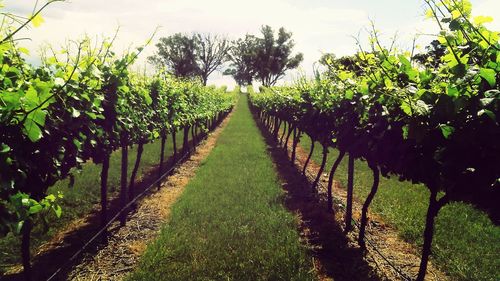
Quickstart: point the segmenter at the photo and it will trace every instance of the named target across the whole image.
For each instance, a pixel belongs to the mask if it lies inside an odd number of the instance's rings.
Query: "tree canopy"
[[[192,35],[177,33],[168,37],[162,37],[156,45],[157,51],[155,55],[148,58],[150,62],[159,68],[164,68],[177,77],[186,78],[199,77],[205,86],[206,85],[209,75],[222,66],[227,59],[227,54],[230,47],[229,41],[224,37],[216,35],[196,33]]]
[[[261,28],[262,38],[247,34],[244,39],[239,39],[233,42],[233,47],[230,52],[231,67],[225,71],[225,75],[232,75],[238,84],[242,85],[247,84],[251,84],[254,79],[258,79],[264,86],[272,86],[280,79],[284,77],[287,70],[294,69],[298,67],[303,58],[303,53],[292,55],[294,44],[291,32],[287,32],[283,27],[279,29],[276,37],[273,30],[270,26],[266,25]]]

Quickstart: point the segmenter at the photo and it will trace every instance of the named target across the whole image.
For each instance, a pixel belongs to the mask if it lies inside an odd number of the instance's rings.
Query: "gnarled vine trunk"
[[[314,182],[313,181],[312,188],[314,190],[316,190],[318,184],[325,167],[327,159],[328,149],[329,148],[325,145],[323,145],[323,150],[322,155],[323,153],[321,165]]]
[[[167,135],[165,134],[163,134],[161,138],[161,143],[160,160],[158,174],[158,179],[157,188],[160,189],[161,187],[161,181],[159,180],[161,177],[163,173],[164,167],[163,169],[164,159],[164,155],[166,139]]]
[[[142,139],[138,141],[137,153],[136,158],[133,170],[132,170],[128,191],[128,200],[130,201],[134,199],[135,193],[134,194],[135,180],[137,175],[141,160],[144,148],[144,140]]]
[[[379,178],[380,174],[379,169],[375,164],[369,162],[369,167],[371,168],[373,175],[373,182],[371,190],[364,203],[362,209],[361,223],[360,228],[358,239],[358,243],[361,249],[366,249],[365,238],[366,227],[368,220],[368,209],[372,201],[375,196],[378,189],[379,183]]]
[[[120,209],[123,210],[123,209],[127,203],[127,195],[128,161],[128,141],[125,139],[128,137],[124,136],[122,141],[121,148],[121,167],[120,190]],[[122,212],[120,216],[120,222],[121,226],[124,226],[126,222],[126,212]]]
[[[346,209],[345,218],[345,230],[344,230],[346,233],[351,231],[352,229],[352,206],[353,194],[354,172],[354,158],[351,153],[350,155],[349,153],[348,168],[348,174],[347,195]]]
[[[422,249],[422,254],[421,261],[418,274],[416,281],[424,281],[426,273],[429,257],[431,253],[432,242],[433,240],[435,219],[440,209],[448,202],[448,198],[446,196],[438,200],[437,201],[438,189],[434,187],[435,188],[430,188],[431,193],[430,196],[428,209],[426,217],[426,222],[424,232],[424,243]]]
[[[101,227],[105,227],[107,223],[107,185],[109,169],[110,153],[108,153],[104,156],[103,160],[101,172],[101,186],[100,190],[101,200],[101,214],[100,212]],[[104,231],[102,237],[104,243],[108,242],[107,241],[107,233],[108,232]]]
[[[303,171],[302,169],[302,173],[305,177],[307,169],[307,168],[311,158],[312,157],[315,145],[315,140],[311,137],[310,136],[311,142],[310,151],[308,156],[304,164]]]
[[[332,190],[334,175],[345,154],[345,152],[343,151],[339,151],[339,154],[331,169],[329,176],[327,198],[328,196],[327,205],[327,209],[333,211],[333,206],[333,195]]]

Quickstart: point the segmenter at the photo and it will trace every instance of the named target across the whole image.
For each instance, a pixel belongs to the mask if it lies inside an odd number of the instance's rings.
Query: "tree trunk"
[[[128,168],[128,148],[127,141],[124,140],[122,143],[121,148],[122,149],[121,154],[121,167],[120,190],[120,201],[121,209],[123,212],[121,216],[120,214],[120,222],[121,226],[124,226],[126,222],[126,212],[123,211],[123,209],[127,203],[127,190]]]
[[[177,159],[177,148],[176,135],[176,131],[174,128],[172,132],[173,149],[173,159],[175,163]]]
[[[333,194],[332,190],[334,175],[345,154],[345,152],[343,151],[339,151],[339,154],[336,160],[332,166],[329,176],[328,185],[328,190],[327,195],[328,199],[327,206],[328,210],[333,211],[334,211],[333,206]]]
[[[182,147],[183,154],[185,154],[189,152],[189,132],[190,126],[185,125],[183,132],[183,149]]]
[[[287,123],[286,121],[282,122],[284,123],[283,131],[279,141],[280,146],[281,145],[283,145],[284,136],[285,136],[287,129]]]
[[[292,133],[295,128],[295,126],[291,124],[290,124],[287,135],[284,147],[287,154],[287,158],[288,156],[288,145],[289,139]]]
[[[108,153],[106,154],[103,160],[101,174],[101,191],[100,189],[101,197],[101,212],[100,217],[101,223],[101,227],[105,226],[107,222],[107,185],[109,168],[110,154]],[[104,243],[108,242],[107,241],[107,232],[105,231],[104,230],[102,238]]]
[[[291,161],[292,159],[292,167],[295,163],[296,155],[296,149],[300,139],[300,134],[301,134],[300,130],[297,129],[297,127],[294,127],[293,133],[292,150]]]
[[[31,281],[32,279],[31,261],[30,248],[30,236],[32,227],[32,223],[30,219],[26,219],[22,227],[22,241],[21,248],[22,260],[24,272],[24,279],[27,281]]]
[[[311,138],[309,139],[311,139],[311,143],[310,152],[306,161],[303,168],[302,173],[304,176],[306,175],[307,167],[313,154],[314,149],[315,145],[315,141]]]
[[[166,141],[167,135],[165,134],[163,134],[161,138],[161,143],[160,160],[158,173],[158,183],[157,185],[158,191],[161,187],[161,180],[159,180],[162,177],[164,168],[163,169],[164,159],[164,154]]]
[[[133,170],[131,174],[131,175],[128,192],[128,199],[129,201],[133,200],[134,196],[135,196],[134,189],[135,181],[140,164],[144,147],[144,140],[141,139],[138,143],[138,145],[136,159]]]
[[[431,253],[431,249],[434,231],[435,219],[441,207],[445,205],[448,201],[446,196],[437,201],[438,188],[430,188],[431,192],[430,196],[428,209],[426,217],[426,222],[424,232],[424,244],[423,244],[421,261],[418,274],[416,281],[424,281],[426,273],[429,257]]]
[[[328,147],[325,145],[323,145],[323,155],[321,165],[315,180],[312,185],[312,189],[315,191],[320,180],[322,174],[324,170],[326,164],[328,151]]]
[[[196,140],[197,142],[196,137],[195,131],[196,129],[196,125],[193,125],[191,128],[191,132],[192,140],[193,150],[196,151]]]
[[[279,130],[281,126],[282,122],[281,119],[277,118],[276,117],[276,121],[274,130],[273,135],[274,139],[277,139],[278,138]]]
[[[380,175],[379,169],[375,164],[369,163],[369,167],[372,169],[373,175],[373,184],[370,192],[366,200],[363,205],[362,210],[361,224],[358,239],[358,243],[361,248],[362,249],[366,249],[366,245],[364,240],[365,236],[366,227],[368,220],[368,209],[372,201],[375,196],[378,189],[379,183],[379,173]]]
[[[353,192],[354,170],[354,157],[350,154],[349,153],[348,168],[348,175],[347,196],[346,208],[345,219],[345,233],[350,232],[352,229],[352,208]]]

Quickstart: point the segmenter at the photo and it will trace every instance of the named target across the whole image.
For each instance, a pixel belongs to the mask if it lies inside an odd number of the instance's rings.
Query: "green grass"
[[[82,217],[94,210],[100,201],[100,174],[102,165],[89,162],[84,165],[82,170],[75,175],[75,182],[72,188],[68,187],[69,180],[63,180],[57,183],[48,190],[49,193],[55,193],[59,191],[64,194],[64,198],[60,201],[63,211],[61,218],[57,219],[52,213],[47,216],[49,222],[47,226],[40,222],[35,227],[32,232],[31,251],[33,255],[36,250],[42,243],[47,241],[65,226],[72,221]],[[10,266],[21,262],[20,249],[20,237],[11,233],[0,240],[0,274]],[[121,151],[116,151],[111,155],[108,183],[108,196],[115,196],[119,192],[121,164]],[[138,173],[138,177],[151,167],[158,164],[161,146],[159,140],[145,145]],[[129,151],[128,179],[135,163],[137,146],[133,146]],[[169,135],[167,142],[165,153],[167,160],[173,153],[173,144]],[[183,133],[182,129],[176,136],[179,151],[182,146],[182,141]]]
[[[455,280],[481,280],[496,281],[500,280],[500,227],[494,225],[485,213],[465,203],[452,203],[444,207],[437,216],[433,246],[433,261]],[[394,177],[389,179],[381,178],[379,190],[370,208],[385,218],[387,222],[395,226],[402,238],[420,247],[423,242],[422,236],[428,203],[429,193],[425,186],[400,181]],[[364,200],[368,194],[373,180],[372,173],[364,161],[355,161],[354,193],[359,199]],[[347,181],[347,157],[345,157],[335,174],[336,178],[345,188]],[[327,166],[324,172],[329,172],[332,165],[338,155],[338,150],[330,149]],[[321,146],[316,143],[313,159],[316,163],[321,163]],[[308,153],[311,144],[309,136],[302,136],[300,144]]]
[[[158,239],[148,246],[137,270],[127,280],[314,280],[311,261],[300,242],[297,230],[297,219],[284,208],[283,203],[284,195],[262,136],[258,130],[247,106],[247,96],[242,96],[230,122],[220,136],[216,146],[199,168],[196,175],[189,183],[181,197],[173,206],[170,219],[163,227]]]

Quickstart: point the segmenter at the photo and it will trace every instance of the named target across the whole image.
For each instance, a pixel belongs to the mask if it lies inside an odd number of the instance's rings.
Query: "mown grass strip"
[[[63,193],[64,197],[60,202],[63,209],[62,217],[58,219],[51,213],[47,216],[48,222],[46,225],[41,222],[37,223],[32,233],[32,237],[31,250],[33,255],[40,245],[55,235],[58,231],[69,223],[84,216],[93,210],[100,201],[100,180],[101,164],[96,164],[89,162],[83,165],[83,169],[75,175],[75,181],[73,187],[69,187],[69,179],[63,180],[57,183],[49,189],[48,193],[56,193],[59,191]],[[20,238],[11,233],[0,240],[0,274],[11,265],[21,262],[20,249]],[[158,165],[160,157],[160,140],[144,145],[144,150],[138,172],[138,178],[153,166]],[[118,150],[112,153],[110,161],[110,168],[108,178],[108,196],[116,195],[119,190],[121,165],[121,151]],[[137,154],[137,146],[135,145],[129,150],[128,165],[128,171],[129,179],[135,162]],[[165,160],[173,155],[173,145],[171,136],[169,134],[165,151]],[[176,138],[179,152],[182,148],[183,132],[182,130],[177,133]]]
[[[131,275],[127,280],[314,280],[312,264],[299,240],[296,217],[288,212],[283,205],[284,194],[264,142],[247,106],[247,96],[242,96],[229,124],[221,134],[213,151],[202,163],[195,176],[190,182],[178,202],[173,206],[170,221],[165,224],[158,239],[148,247],[136,272]]]
[[[500,227],[494,225],[485,213],[468,204],[460,203],[452,203],[444,207],[437,216],[433,246],[433,261],[448,274],[458,280],[476,280],[493,281],[500,280]],[[389,179],[381,177],[379,190],[372,204],[372,210],[385,218],[387,222],[395,226],[402,238],[411,243],[415,244],[420,248],[423,242],[422,238],[429,195],[428,189],[423,186],[401,181],[394,177]],[[354,195],[363,201],[369,193],[373,180],[372,173],[365,161],[355,161]],[[335,178],[345,187],[347,183],[347,157],[344,158],[335,174]],[[338,151],[334,149],[329,149],[328,162],[325,171],[329,171],[338,155]],[[321,145],[316,142],[313,160],[317,163],[321,163]],[[304,150],[308,152],[311,144],[310,137],[302,136],[300,144]]]

